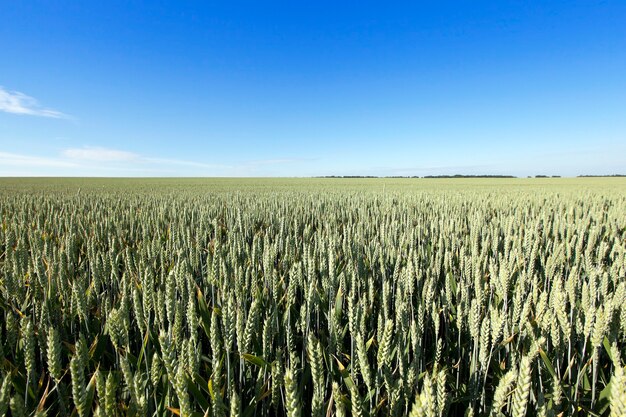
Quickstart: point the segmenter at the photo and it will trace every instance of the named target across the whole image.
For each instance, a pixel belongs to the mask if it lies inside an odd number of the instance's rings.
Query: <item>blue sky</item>
[[[105,1],[36,1],[0,2],[0,176],[44,175],[83,176],[299,176],[332,175],[543,174],[571,176],[581,174],[626,173],[626,1],[553,1],[303,2]]]

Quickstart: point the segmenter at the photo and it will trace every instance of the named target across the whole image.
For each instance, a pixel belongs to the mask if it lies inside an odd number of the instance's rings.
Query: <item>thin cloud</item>
[[[105,162],[133,162],[138,164],[149,165],[182,166],[200,168],[213,169],[220,168],[218,169],[230,168],[230,166],[215,164],[210,164],[199,162],[186,160],[166,158],[158,158],[146,156],[127,151],[100,147],[93,147],[87,146],[82,148],[69,148],[62,151],[61,154],[63,157],[78,161]]]
[[[13,114],[45,117],[52,118],[68,118],[68,116],[61,112],[55,110],[42,107],[36,99],[20,92],[14,91],[8,91],[0,85],[0,111]]]
[[[295,164],[304,164],[308,162],[314,161],[318,158],[297,158],[286,157],[282,158],[273,158],[252,160],[242,161],[232,166],[231,175],[234,176],[250,176],[252,177],[261,175],[266,176],[277,176],[284,175],[283,172],[285,166],[292,166]]]
[[[83,175],[90,176],[105,172],[109,175],[116,176],[122,175],[141,176],[150,175],[181,176],[257,176],[259,168],[277,167],[310,160],[305,158],[281,158],[235,162],[231,164],[217,164],[181,159],[153,157],[124,150],[93,146],[86,146],[62,149],[54,156],[25,155],[7,152],[0,152],[0,165],[10,170],[0,170],[0,175],[16,175],[19,170],[20,175],[61,175],[78,176]]]
[[[84,147],[82,148],[72,148],[66,149],[61,152],[62,156],[71,159],[93,161],[131,161],[141,159],[139,155],[131,152],[124,151],[99,147]]]
[[[5,166],[28,167],[71,168],[80,166],[75,163],[57,158],[51,158],[35,156],[17,154],[4,152],[0,152],[0,165]]]
[[[249,161],[246,165],[256,166],[271,165],[278,165],[285,164],[298,163],[310,161],[315,160],[312,158],[278,158],[276,159],[271,159],[255,160]]]
[[[162,158],[141,157],[140,160],[149,163],[171,165],[175,165],[192,167],[213,169],[218,168],[222,169],[227,168],[233,168],[228,165],[214,164],[210,164],[192,161],[176,159]]]
[[[414,176],[437,175],[506,175],[512,173],[504,171],[502,164],[449,165],[438,165],[426,164],[422,166],[403,167],[375,166],[363,169],[355,168],[344,170],[331,171],[323,175],[352,175],[359,176],[363,175],[380,176]]]

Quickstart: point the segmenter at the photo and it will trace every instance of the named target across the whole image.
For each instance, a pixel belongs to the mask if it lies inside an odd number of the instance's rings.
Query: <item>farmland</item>
[[[425,416],[626,415],[626,178],[542,179],[29,179],[0,179],[0,416],[54,415],[79,416],[163,415],[260,416]]]

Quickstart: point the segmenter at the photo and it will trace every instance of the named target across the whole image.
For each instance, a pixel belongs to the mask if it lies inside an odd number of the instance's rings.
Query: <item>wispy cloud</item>
[[[145,165],[178,166],[212,169],[217,168],[230,168],[230,166],[218,164],[211,164],[187,160],[164,158],[150,157],[127,151],[107,148],[86,146],[81,148],[69,148],[62,151],[61,155],[66,158],[78,161],[107,162],[132,162]]]
[[[180,159],[152,157],[124,150],[90,146],[62,149],[58,154],[50,156],[28,155],[0,151],[0,168],[0,175],[32,175],[57,175],[96,175],[167,176],[187,175],[210,176],[225,176],[234,174],[238,166],[216,164]]]
[[[72,148],[66,149],[61,152],[63,156],[71,159],[91,161],[130,161],[140,159],[140,156],[134,153],[125,151],[110,149],[99,147],[85,147],[81,148]]]
[[[230,164],[216,164],[208,162],[182,159],[154,157],[125,150],[115,149],[96,146],[86,146],[62,149],[56,155],[46,156],[26,155],[8,152],[0,152],[0,168],[0,175],[40,175],[53,176],[57,175],[82,176],[229,176],[280,175],[273,170],[283,166],[309,161],[309,159],[293,158],[280,158],[234,162]]]
[[[310,162],[316,160],[316,158],[287,158],[283,157],[279,158],[257,159],[240,161],[231,165],[230,176],[243,177],[274,176],[282,176],[289,175],[289,170],[298,169]]]
[[[3,152],[0,152],[0,165],[5,167],[9,166],[13,167],[14,166],[22,168],[25,167],[58,168],[74,168],[79,166],[78,164],[57,158],[53,158],[34,156]]]
[[[28,115],[52,118],[69,118],[66,114],[55,110],[42,107],[36,99],[20,92],[6,90],[4,87],[0,86],[0,111],[20,115]]]
[[[286,164],[299,163],[316,160],[313,158],[278,158],[274,159],[270,159],[254,160],[246,162],[247,165],[255,166],[272,165],[279,165]]]
[[[221,169],[228,168],[233,168],[229,165],[217,164],[211,164],[192,161],[176,159],[162,158],[158,158],[142,157],[139,159],[145,162],[157,164],[172,165],[192,167],[213,169],[217,168]]]

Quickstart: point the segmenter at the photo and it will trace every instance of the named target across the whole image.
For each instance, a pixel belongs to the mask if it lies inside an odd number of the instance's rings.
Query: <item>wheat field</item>
[[[626,179],[565,179],[0,179],[0,416],[275,416],[557,416],[561,415],[626,416]]]

